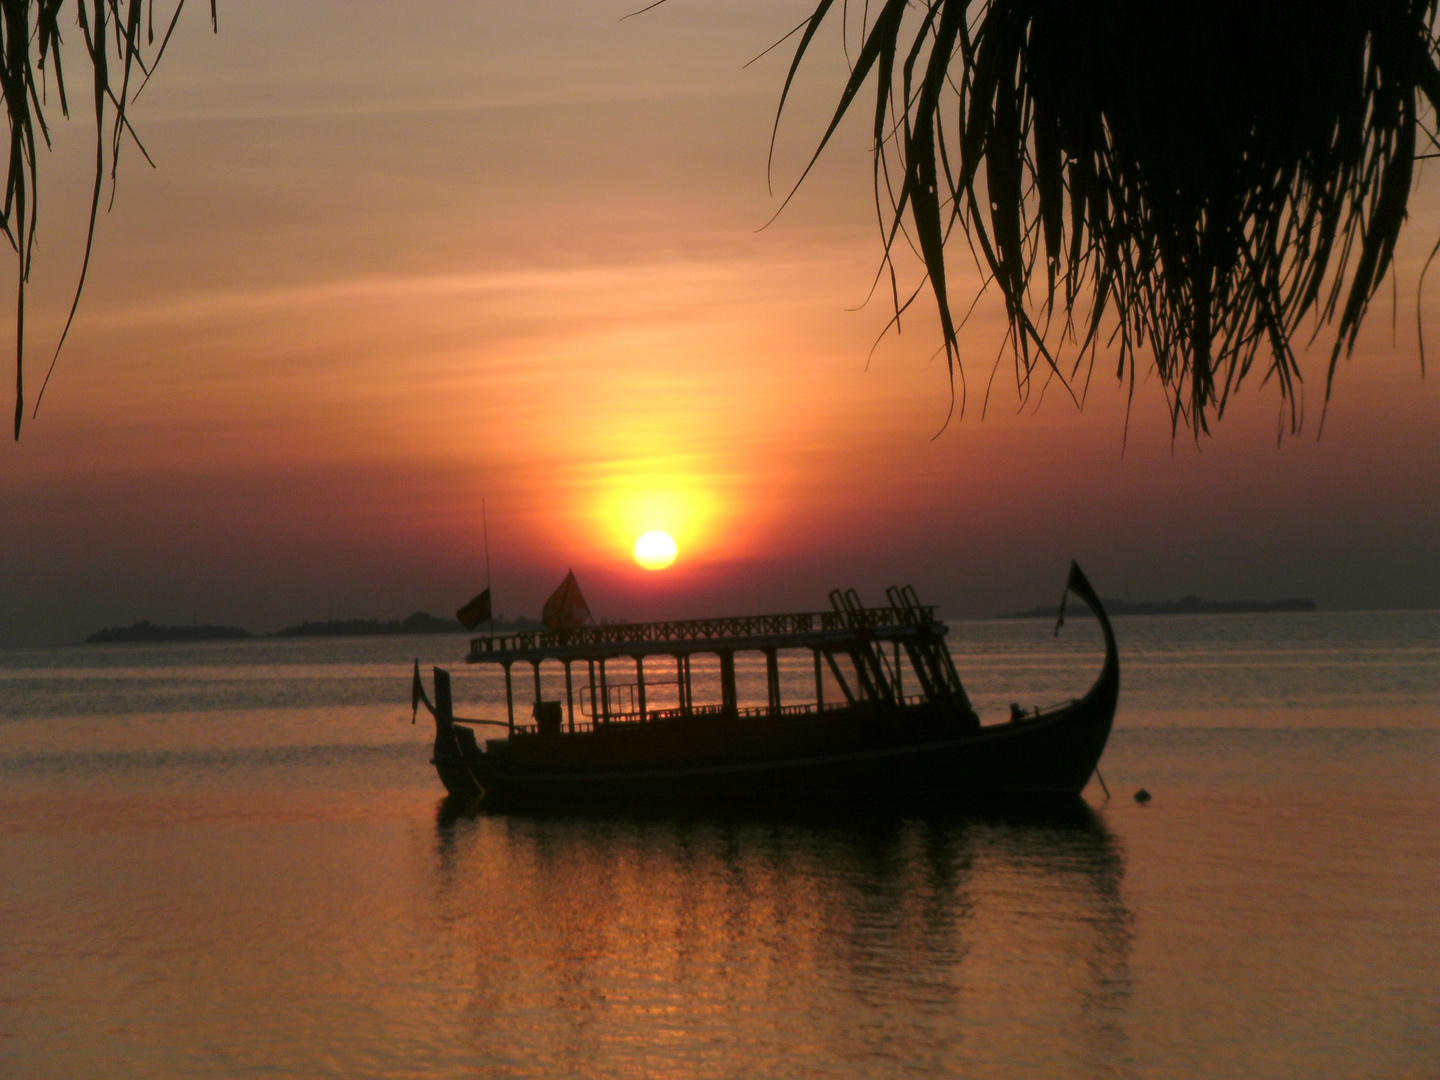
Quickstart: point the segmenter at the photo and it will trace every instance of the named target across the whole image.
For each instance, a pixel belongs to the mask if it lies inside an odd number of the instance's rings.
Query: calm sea
[[[460,713],[503,716],[503,683],[462,663],[461,636],[74,648],[0,652],[0,1077],[58,1077],[1438,1077],[1440,1062],[1440,613],[1319,614],[1121,619],[1122,707],[1101,768],[1112,798],[1093,782],[1073,812],[892,813],[855,791],[854,806],[811,813],[508,816],[450,810],[427,759],[431,729],[409,723],[410,659],[452,667]],[[1101,649],[1093,621],[1074,619],[1056,641],[1042,621],[954,623],[952,651],[983,718],[1080,694],[1098,670]],[[812,684],[808,657],[786,666],[786,697],[804,700]],[[742,697],[764,701],[760,667],[742,667]]]

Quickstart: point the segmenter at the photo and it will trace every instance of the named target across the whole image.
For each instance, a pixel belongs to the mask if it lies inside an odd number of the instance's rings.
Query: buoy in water
[[[1142,787],[1142,788],[1137,791],[1134,796],[1135,801],[1142,804],[1149,802],[1152,797],[1148,791]]]

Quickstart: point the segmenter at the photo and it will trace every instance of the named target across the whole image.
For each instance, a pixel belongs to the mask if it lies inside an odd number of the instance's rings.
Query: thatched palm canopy
[[[1298,371],[1292,341],[1304,322],[1335,327],[1325,397],[1339,356],[1352,348],[1369,303],[1386,275],[1406,213],[1417,158],[1437,144],[1425,121],[1440,109],[1434,0],[874,0],[861,6],[820,0],[800,35],[785,91],[827,18],[859,23],[859,47],[825,140],[859,100],[871,100],[877,191],[888,267],[897,242],[916,247],[935,298],[952,375],[959,372],[957,330],[945,272],[962,249],[1003,297],[1021,396],[1038,377],[1084,382],[1100,348],[1117,350],[1119,375],[1132,390],[1145,348],[1168,394],[1174,427],[1205,431],[1255,366],[1279,389],[1293,429],[1299,424]],[[914,298],[895,291],[896,315]]]

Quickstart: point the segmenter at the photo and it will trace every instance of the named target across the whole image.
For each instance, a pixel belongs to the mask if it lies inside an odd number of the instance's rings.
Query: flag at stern
[[[456,611],[456,617],[467,630],[473,630],[483,622],[487,622],[492,619],[491,592],[488,587],[468,603]]]
[[[590,624],[592,620],[591,613],[576,580],[572,569],[545,604],[542,613],[542,621],[547,628],[553,630],[567,630]]]

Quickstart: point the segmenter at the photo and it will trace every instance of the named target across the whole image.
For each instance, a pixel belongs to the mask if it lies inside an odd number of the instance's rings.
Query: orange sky
[[[883,296],[860,310],[879,255],[863,131],[846,129],[780,220],[765,181],[765,150],[786,57],[741,66],[803,16],[809,2],[672,3],[624,23],[625,3],[221,3],[218,37],[197,8],[132,115],[159,169],[129,154],[77,321],[39,416],[0,458],[0,644],[69,640],[111,623],[209,621],[269,629],[304,619],[452,611],[483,583],[480,499],[487,498],[498,611],[532,615],[571,566],[598,614],[626,617],[822,607],[829,588],[853,584],[876,600],[887,583],[910,580],[947,614],[982,614],[1054,600],[1069,556],[1080,557],[1105,596],[1310,597],[1332,606],[1440,605],[1440,392],[1418,372],[1413,299],[1419,262],[1440,230],[1433,177],[1422,177],[1401,259],[1399,315],[1392,345],[1389,303],[1377,304],[1356,358],[1343,368],[1323,441],[1314,441],[1324,380],[1319,355],[1308,360],[1306,433],[1275,448],[1276,397],[1252,386],[1212,439],[1174,444],[1153,385],[1142,388],[1123,456],[1124,396],[1100,364],[1083,414],[1057,393],[1021,412],[1003,363],[983,422],[978,404],[1000,342],[997,312],[983,308],[964,333],[971,405],[938,436],[950,401],[928,308],[866,358],[890,311]],[[78,266],[88,181],[85,121],[62,126],[56,153],[42,163],[42,228],[29,316],[32,387],[56,337]],[[781,131],[777,193],[797,175],[845,69],[837,41],[820,48]],[[662,574],[635,568],[628,547],[647,528],[673,531],[681,557]],[[1427,334],[1440,343],[1435,282],[1422,302]]]

